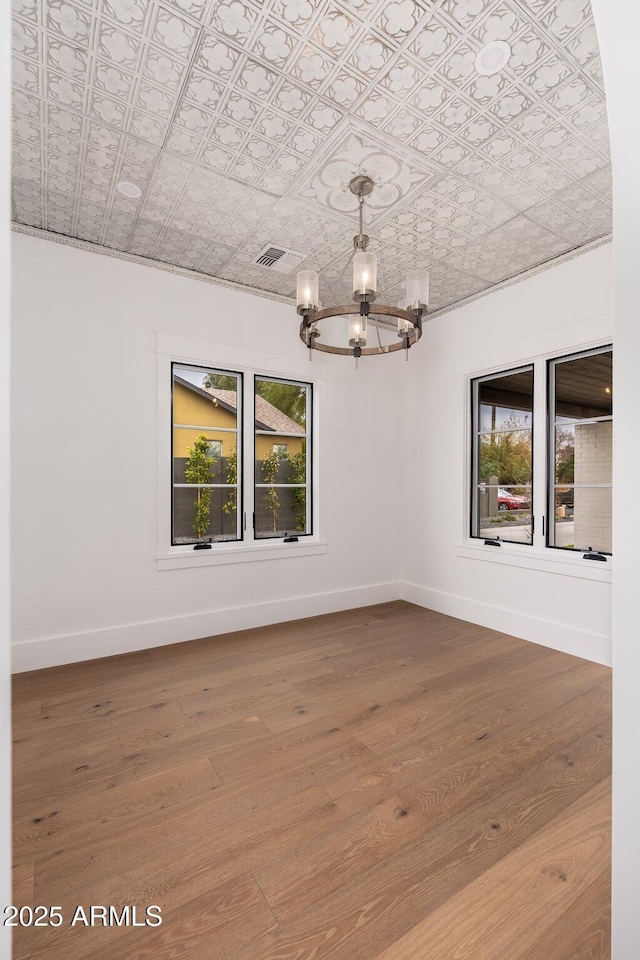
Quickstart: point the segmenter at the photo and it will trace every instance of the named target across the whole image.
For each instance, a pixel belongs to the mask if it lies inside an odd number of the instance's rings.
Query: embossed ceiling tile
[[[306,157],[315,154],[319,148],[322,142],[321,137],[301,128],[293,131],[287,142],[287,146],[296,153]]]
[[[312,40],[332,57],[337,58],[362,30],[361,22],[330,5],[323,9],[315,24],[312,35]]]
[[[84,84],[72,82],[69,78],[55,73],[51,70],[47,70],[47,75],[46,94],[51,101],[59,103],[62,106],[69,107],[82,112],[85,98],[85,89]]]
[[[325,95],[331,99],[337,104],[345,108],[349,108],[362,94],[365,88],[365,84],[349,73],[342,71],[338,71],[325,91]]]
[[[484,107],[497,98],[508,85],[509,82],[506,76],[502,74],[496,74],[492,76],[483,76],[473,75],[465,88],[467,95]]]
[[[319,6],[310,0],[272,0],[270,13],[273,13],[288,25],[294,26],[302,31],[307,29]]]
[[[425,125],[420,132],[408,142],[427,159],[445,145],[453,143],[440,129],[430,125]]]
[[[392,57],[393,51],[387,43],[383,43],[377,36],[371,33],[365,33],[347,58],[347,62],[360,73],[361,77],[368,82],[374,79],[379,72]]]
[[[454,91],[439,78],[430,76],[424,82],[409,99],[409,103],[420,111],[433,115],[448,101],[454,97]]]
[[[453,133],[457,132],[470,121],[473,115],[473,108],[467,101],[457,97],[442,107],[435,117],[436,122],[448,132]]]
[[[472,120],[466,126],[456,132],[458,137],[461,138],[475,148],[478,149],[498,132],[500,128],[498,124],[490,117],[480,115]]]
[[[604,92],[604,78],[601,60],[599,56],[593,58],[585,67],[586,72],[590,75],[597,85],[600,91]]]
[[[133,134],[141,139],[153,144],[160,144],[164,139],[167,129],[168,123],[166,119],[160,119],[144,113],[138,110],[133,110],[128,126],[128,130]]]
[[[395,138],[406,143],[411,141],[422,124],[418,117],[413,113],[407,110],[399,109],[386,124],[382,127]]]
[[[301,40],[296,34],[275,24],[270,24],[258,32],[253,48],[254,52],[275,68],[283,68],[291,58],[293,53],[300,48]],[[304,66],[305,72],[319,69],[315,60]],[[312,57],[313,53],[320,53],[316,49],[309,47],[309,57]]]
[[[34,63],[14,55],[12,59],[12,81],[15,87],[22,87],[34,94],[41,95],[43,88],[43,71]]]
[[[564,41],[587,22],[591,15],[591,7],[590,0],[554,0],[550,7],[546,9],[541,18],[543,24],[547,26],[553,36],[560,41]]]
[[[125,137],[123,151],[123,155],[129,159],[142,164],[152,164],[156,159],[159,152],[158,148],[129,135]]]
[[[120,27],[114,27],[106,21],[99,21],[97,54],[117,67],[133,71],[137,70],[140,63],[143,50],[143,46],[139,37],[126,31]]]
[[[293,176],[301,170],[305,162],[303,158],[287,151],[282,151],[274,162],[274,169],[288,176]]]
[[[581,28],[578,33],[567,45],[569,50],[578,63],[582,65],[586,64],[593,57],[599,55],[599,50],[596,29],[591,17]]]
[[[400,98],[406,97],[409,92],[413,90],[419,80],[423,80],[423,73],[405,58],[400,57],[384,74],[378,83],[393,95]]]
[[[142,33],[153,11],[153,5],[146,3],[142,0],[103,0],[102,9],[102,16],[113,21],[118,25],[122,25],[130,30]]]
[[[411,53],[419,59],[430,65],[434,65],[451,45],[454,38],[454,32],[450,24],[442,19],[436,13],[426,21],[419,31],[410,47]]]
[[[531,106],[531,100],[516,86],[507,89],[489,109],[489,111],[496,119],[504,124],[508,124]]]
[[[174,57],[168,55],[164,52],[153,47],[146,47],[143,52],[140,70],[142,76],[150,82],[172,91],[177,91],[182,82],[185,71],[185,64]]]
[[[196,60],[196,66],[203,71],[213,74],[216,81],[220,82],[228,79],[232,75],[241,55],[235,50],[216,36],[205,35]]]
[[[523,78],[523,82],[534,96],[541,98],[557,87],[572,74],[572,69],[567,63],[552,53],[544,62],[529,73]]]
[[[511,44],[518,35],[528,24],[521,14],[517,6],[510,2],[501,2],[484,15],[482,19],[475,21],[471,32],[472,36],[482,44],[498,41],[505,41]]]
[[[39,123],[23,117],[14,117],[12,121],[12,129],[15,137],[22,140],[38,143],[41,138],[41,128]]]
[[[258,181],[258,185],[269,191],[279,195],[283,194],[289,186],[291,180],[285,174],[275,170],[268,170],[263,172]]]
[[[416,26],[424,17],[424,10],[413,0],[394,0],[382,4],[377,21],[380,28],[391,38],[399,43],[403,43]]]
[[[496,5],[496,0],[446,0],[442,8],[455,24],[465,29],[473,29],[479,18],[485,14]]]
[[[456,167],[470,152],[470,147],[464,145],[451,140],[430,156],[437,163],[444,167]]]
[[[291,74],[299,82],[318,90],[333,74],[338,62],[329,58],[326,54],[322,53],[315,47],[308,44],[300,49],[291,67]]]
[[[201,20],[206,12],[208,4],[208,0],[165,0],[165,3],[173,7],[177,13],[184,13],[195,19]]]
[[[165,144],[166,149],[186,157],[197,157],[199,150],[204,149],[205,140],[196,134],[190,133],[178,127],[173,127],[171,132]]]
[[[518,38],[511,42],[511,55],[507,69],[519,78],[529,73],[536,65],[552,54],[552,48],[545,43],[539,33],[532,28],[528,28],[523,31]]]
[[[437,74],[443,77],[451,84],[459,88],[475,73],[475,61],[478,49],[468,43],[463,43],[459,45],[440,62],[437,68]]]
[[[92,16],[90,11],[67,0],[50,0],[45,5],[44,25],[48,31],[55,33],[79,46],[88,47],[90,38]]]
[[[14,18],[23,18],[35,24],[40,24],[41,14],[41,9],[38,0],[13,0],[12,7]]]
[[[566,117],[566,122],[570,124],[581,132],[605,121],[607,117],[606,106],[604,100],[594,100],[583,105]]]
[[[137,98],[134,102],[135,107],[162,120],[168,120],[173,112],[174,105],[173,100],[170,95],[161,88],[152,85],[143,81],[139,86]]]
[[[247,0],[226,0],[226,2],[220,2],[214,5],[210,19],[210,24],[221,36],[226,37],[239,44],[247,44],[258,22],[259,10]]]

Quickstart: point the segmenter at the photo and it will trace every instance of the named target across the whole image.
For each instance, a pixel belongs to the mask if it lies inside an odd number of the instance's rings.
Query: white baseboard
[[[123,625],[14,643],[12,649],[12,671],[16,673],[132,652],[158,646],[320,615],[400,599],[401,584],[391,582],[331,592],[291,598],[164,619]]]
[[[410,583],[389,582],[327,593],[316,594],[177,617],[118,626],[15,643],[12,649],[12,668],[15,673],[116,655],[199,638],[217,635],[401,599],[432,610],[474,623],[573,655],[609,666],[612,659],[611,638],[562,624]]]
[[[611,637],[579,629],[560,623],[525,614],[410,583],[401,583],[401,598],[417,605],[451,616],[474,623],[572,655],[608,666],[612,664],[612,644]]]

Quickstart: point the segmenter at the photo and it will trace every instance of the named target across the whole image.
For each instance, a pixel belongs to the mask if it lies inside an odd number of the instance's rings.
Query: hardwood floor
[[[399,601],[382,605],[17,676],[14,685],[14,904],[61,906],[63,926],[14,929],[15,960],[440,960],[609,960],[610,670],[600,666]],[[148,904],[162,907],[161,927],[69,926],[76,907],[136,905],[139,923]]]

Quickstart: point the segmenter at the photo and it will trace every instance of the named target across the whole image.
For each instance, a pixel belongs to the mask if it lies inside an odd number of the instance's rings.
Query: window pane
[[[533,369],[528,369],[503,376],[480,380],[478,387],[480,410],[479,431],[509,430],[520,428],[532,428]]]
[[[307,487],[300,487],[273,486],[256,488],[255,515],[255,538],[283,537],[288,534],[299,535],[309,534],[311,531],[308,526],[306,505],[307,495]]]
[[[241,539],[237,506],[240,465],[238,461],[239,437],[239,405],[241,401],[241,375],[191,365],[173,364],[173,421],[172,432],[173,454],[173,543]],[[189,490],[190,485],[199,489]]]
[[[256,377],[255,386],[255,537],[283,537],[287,534],[311,534],[311,472],[310,467],[311,433],[310,415],[311,385]]]
[[[478,536],[484,539],[499,538],[504,541],[530,544],[532,540],[531,511],[531,485],[523,485],[503,487],[490,484],[480,483],[477,488],[476,515],[478,519]]]
[[[554,546],[565,549],[585,550],[590,549],[609,554],[612,552],[612,487],[571,487],[561,486],[555,488]]]
[[[483,378],[474,381],[473,404],[474,441],[473,470],[472,536],[484,538],[499,538],[510,542],[531,543],[533,389],[533,368],[526,368],[500,376]]]
[[[185,544],[199,542],[238,540],[237,524],[237,492],[235,487],[220,488],[187,486],[173,486],[173,544]]]
[[[606,350],[582,356],[552,361],[549,366],[552,394],[554,471],[552,492],[550,496],[550,512],[553,522],[549,525],[547,545],[563,549],[585,550],[590,547],[606,553],[611,553],[612,416],[612,350]]]

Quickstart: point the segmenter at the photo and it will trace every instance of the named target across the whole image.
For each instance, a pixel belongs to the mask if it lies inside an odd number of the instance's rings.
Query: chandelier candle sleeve
[[[366,345],[367,323],[367,317],[358,315],[353,315],[349,317],[349,344],[354,347],[358,346],[362,347]]]
[[[317,309],[319,297],[319,280],[317,272],[309,270],[305,271],[300,271],[297,275],[297,311],[300,315]]]
[[[414,271],[409,274],[406,282],[407,294],[407,303],[406,308],[410,310],[422,310],[426,312],[429,301],[429,295],[430,277],[429,272],[421,271]]]
[[[364,302],[365,301],[372,302],[376,299],[377,277],[377,256],[373,254],[359,250],[354,254],[353,261],[353,295],[354,301]]]

